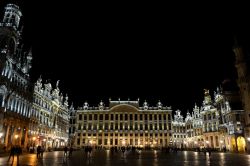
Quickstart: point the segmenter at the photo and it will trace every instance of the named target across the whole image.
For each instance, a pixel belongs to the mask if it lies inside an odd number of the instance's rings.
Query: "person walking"
[[[67,156],[68,147],[66,145],[64,148],[64,156],[68,157]]]
[[[73,149],[72,145],[69,150],[69,157],[72,157]]]
[[[40,158],[41,148],[40,144],[37,148],[37,158]]]
[[[19,157],[22,153],[22,148],[20,146],[16,146],[16,151],[17,161],[17,165],[19,165]]]
[[[16,149],[15,146],[12,146],[10,152],[8,160],[9,162],[11,158],[12,157],[14,161],[14,157]]]
[[[41,146],[40,153],[41,158],[43,158],[43,154],[45,150],[44,146]]]

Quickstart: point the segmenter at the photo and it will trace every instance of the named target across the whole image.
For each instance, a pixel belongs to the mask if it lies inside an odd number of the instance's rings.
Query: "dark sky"
[[[41,75],[45,79],[50,79],[54,86],[56,81],[60,79],[60,86],[63,92],[69,94],[70,101],[73,101],[75,106],[82,105],[84,101],[97,105],[102,98],[107,104],[108,98],[125,100],[129,98],[133,101],[139,97],[141,102],[146,99],[153,106],[160,99],[164,105],[172,106],[174,110],[180,109],[184,112],[193,108],[195,101],[199,106],[203,99],[203,88],[209,88],[212,93],[221,83],[224,79],[235,80],[236,74],[232,49],[234,33],[244,31],[244,21],[243,14],[224,7],[202,5],[198,7],[193,4],[183,5],[143,4],[127,4],[85,3],[81,4],[77,1],[70,1],[58,3],[46,1],[38,1],[30,3],[23,1],[18,3],[23,10],[24,28],[24,36],[27,46],[31,45],[33,49],[33,66],[31,74],[33,82]],[[1,11],[6,1],[1,1]]]

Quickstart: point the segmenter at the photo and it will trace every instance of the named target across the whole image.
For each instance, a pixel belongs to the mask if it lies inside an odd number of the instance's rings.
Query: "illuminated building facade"
[[[181,112],[180,110],[176,110],[175,112],[174,119],[172,122],[173,131],[172,138],[172,143],[173,147],[180,148],[185,148],[186,146],[186,142],[185,140],[187,135],[186,134],[186,126],[183,116],[182,117]]]
[[[187,127],[187,142],[189,146],[187,147],[192,148],[204,147],[203,132],[203,121],[201,116],[199,107],[195,104],[195,108],[194,106],[193,111],[191,117],[187,115],[185,120],[186,122],[189,121],[189,127]],[[190,131],[190,135],[189,133]]]
[[[60,94],[59,81],[57,81],[56,87],[57,88],[53,89],[51,83],[47,83],[43,84],[40,77],[35,84],[34,89],[34,97],[33,95],[34,100],[31,115],[31,119],[29,134],[30,142],[30,146],[38,145],[42,145],[46,147],[46,148],[50,147],[52,148],[64,146],[68,144],[68,138],[69,120],[68,99],[67,94],[64,98],[61,92]]]
[[[218,148],[220,147],[219,142],[220,137],[219,124],[219,113],[217,109],[212,101],[211,97],[209,93],[209,90],[205,90],[204,99],[203,104],[201,110],[201,114],[203,121],[203,134],[206,148]]]
[[[32,90],[29,75],[29,71],[31,67],[31,63],[32,57],[31,51],[28,51],[23,48],[24,44],[23,43],[21,34],[22,32],[22,28],[20,28],[19,24],[22,14],[18,6],[13,4],[9,4],[5,7],[5,11],[3,19],[0,25],[0,146],[6,146],[8,150],[11,145],[19,145],[23,147],[27,145],[28,140],[29,120],[31,112],[32,104]]]
[[[223,90],[218,88],[217,87],[217,91],[214,93],[215,101],[215,105],[220,114],[219,122],[220,124],[219,129],[221,133],[219,144],[220,144],[220,149],[226,148],[227,149],[234,152],[245,152],[246,142],[245,143],[244,132],[244,118],[245,112],[242,108],[242,105],[239,97],[238,91],[228,91],[224,88]]]
[[[161,103],[162,102],[158,102],[156,107],[149,107],[147,101],[144,102],[143,107],[139,107],[139,101],[109,101],[109,107],[105,107],[104,103],[101,101],[98,107],[89,107],[87,102],[85,102],[83,107],[78,109],[72,114],[75,119],[75,133],[74,146],[80,147],[90,145],[95,146],[106,147],[108,148],[114,146],[120,147],[121,146],[152,147],[151,148],[157,147],[157,148],[169,146],[172,135],[172,123],[171,125],[172,117],[172,112],[171,107],[163,107]],[[73,131],[73,127],[71,130]]]

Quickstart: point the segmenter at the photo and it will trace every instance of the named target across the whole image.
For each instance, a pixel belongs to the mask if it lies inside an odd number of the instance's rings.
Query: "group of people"
[[[14,161],[15,154],[17,157],[17,163],[19,163],[19,155],[22,154],[22,148],[18,145],[14,145],[16,146],[12,146],[10,150],[10,154],[8,160],[9,162],[12,156],[12,159],[13,157],[12,164]]]
[[[66,145],[64,148],[64,156],[67,157],[67,154],[69,150],[69,154],[68,157],[71,157],[73,152],[73,147],[72,146],[68,149],[68,147]]]
[[[37,158],[43,158],[43,154],[45,150],[44,146],[40,146],[40,144],[37,148]]]
[[[84,148],[88,158],[89,156],[90,158],[91,154],[93,148],[90,146],[87,146]]]

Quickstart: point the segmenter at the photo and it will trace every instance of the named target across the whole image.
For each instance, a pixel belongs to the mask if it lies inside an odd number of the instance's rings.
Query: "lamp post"
[[[126,143],[124,139],[122,141],[122,146],[125,146],[125,142]]]
[[[221,152],[224,146],[223,141],[223,140],[220,140],[220,144],[221,150]]]
[[[3,134],[4,133],[0,132],[0,144],[2,144],[2,138]]]

